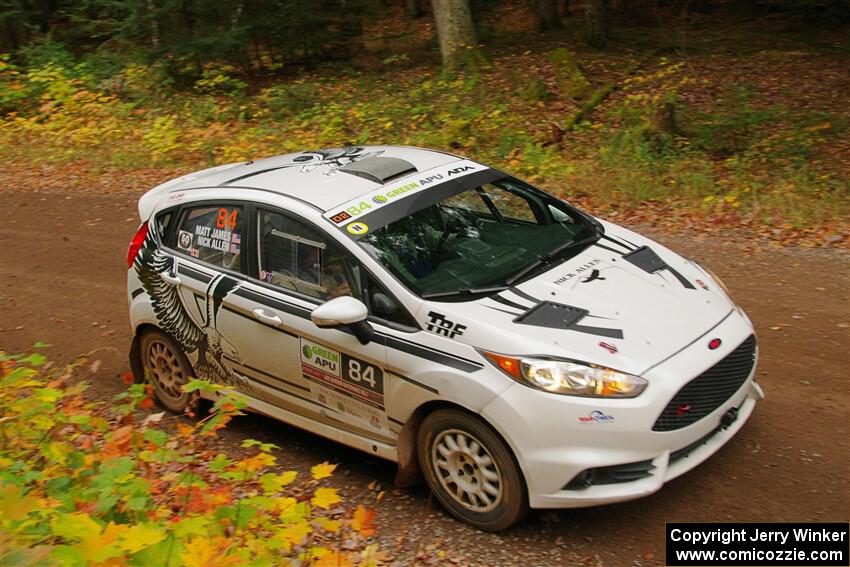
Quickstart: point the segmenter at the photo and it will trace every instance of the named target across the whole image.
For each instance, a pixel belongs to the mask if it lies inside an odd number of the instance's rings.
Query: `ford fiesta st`
[[[582,507],[646,496],[705,460],[739,431],[763,395],[754,379],[757,349],[752,323],[710,272],[647,238],[582,211],[513,176],[474,161],[436,151],[403,147],[351,147],[299,153],[209,169],[162,184],[139,199],[141,223],[128,252],[128,298],[133,333],[131,360],[137,378],[148,377],[162,406],[179,413],[197,401],[181,387],[193,377],[232,386],[245,396],[251,409],[397,463],[399,485],[424,477],[443,506],[455,516],[483,530],[500,530],[518,521],[529,508]]]

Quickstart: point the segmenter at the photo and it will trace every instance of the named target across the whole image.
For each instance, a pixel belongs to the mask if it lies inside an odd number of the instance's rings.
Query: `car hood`
[[[728,316],[735,306],[716,282],[696,265],[651,240],[605,222],[605,236],[573,258],[534,278],[492,295],[468,302],[425,302],[417,315],[425,330],[478,348],[504,354],[556,356],[603,365],[626,372],[639,375],[696,340]],[[655,270],[660,260],[665,267]]]

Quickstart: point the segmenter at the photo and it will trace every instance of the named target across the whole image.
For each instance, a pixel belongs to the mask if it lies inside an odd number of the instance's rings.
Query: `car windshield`
[[[598,238],[596,227],[588,217],[563,202],[519,180],[489,170],[485,176],[472,175],[454,184],[455,189],[449,194],[444,190],[425,191],[416,201],[415,207],[398,202],[402,216],[376,228],[372,223],[369,234],[357,239],[362,246],[418,296],[461,299],[512,285],[577,254]]]

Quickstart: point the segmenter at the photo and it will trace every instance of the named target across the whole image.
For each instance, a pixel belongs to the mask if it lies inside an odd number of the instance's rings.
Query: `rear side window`
[[[260,276],[263,281],[318,299],[324,300],[344,295],[360,296],[360,286],[342,251],[326,236],[292,218],[274,212],[262,211],[259,216],[259,260]]]
[[[200,261],[220,267],[240,271],[241,249],[245,220],[241,206],[225,206],[205,206],[184,210],[177,228],[176,245],[178,249]]]

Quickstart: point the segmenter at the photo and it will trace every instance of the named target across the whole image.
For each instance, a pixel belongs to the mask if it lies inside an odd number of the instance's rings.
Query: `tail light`
[[[128,269],[132,267],[135,259],[144,242],[148,232],[148,226],[147,222],[143,222],[138,229],[129,246],[127,258]]]

